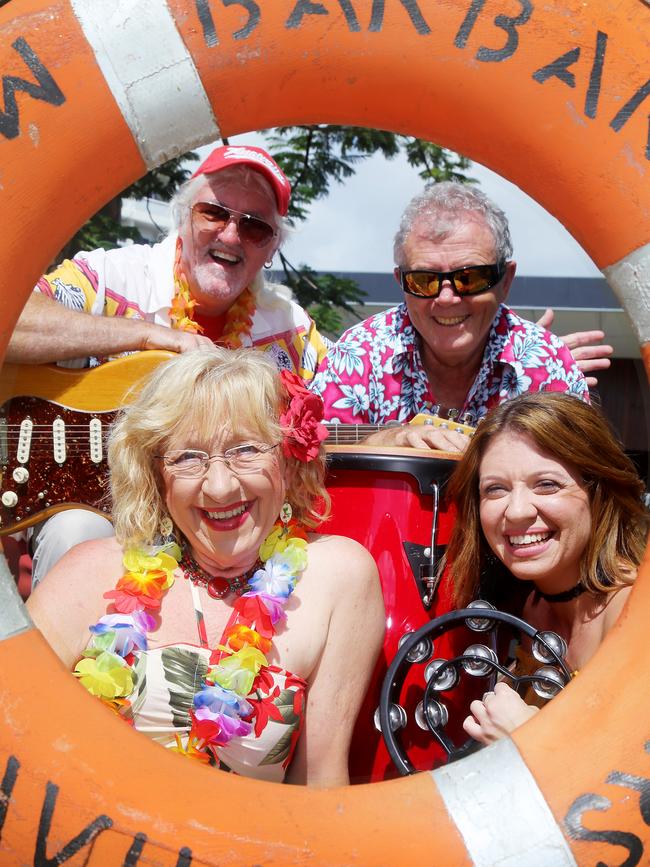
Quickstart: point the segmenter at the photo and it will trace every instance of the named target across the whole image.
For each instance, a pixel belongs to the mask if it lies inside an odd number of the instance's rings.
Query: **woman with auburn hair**
[[[376,566],[366,549],[348,538],[310,533],[328,513],[329,501],[324,485],[322,404],[294,374],[278,370],[260,351],[227,351],[215,347],[185,353],[158,367],[118,419],[110,437],[109,458],[116,538],[83,543],[69,552],[34,591],[28,604],[35,622],[80,682],[138,730],[181,754],[249,776],[324,786],[348,783],[347,757],[352,730],[384,635],[384,610]]]
[[[450,493],[459,515],[447,550],[458,608],[479,597],[510,610],[539,630],[553,630],[567,642],[567,662],[571,669],[578,670],[591,658],[619,615],[628,596],[644,550],[650,519],[642,503],[643,486],[631,461],[621,449],[601,411],[568,395],[542,392],[522,395],[493,410],[479,427],[450,482]],[[473,701],[463,728],[474,739],[486,744],[508,734],[537,711],[502,681],[480,701]],[[520,648],[515,669],[516,674],[532,673],[533,661],[525,648]]]

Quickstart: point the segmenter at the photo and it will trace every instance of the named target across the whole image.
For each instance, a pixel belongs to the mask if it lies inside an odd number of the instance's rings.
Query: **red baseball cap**
[[[275,161],[264,149],[247,145],[227,145],[215,148],[193,174],[192,178],[202,174],[212,174],[233,165],[246,164],[263,175],[270,183],[275,195],[280,216],[286,216],[291,193],[291,186],[286,176]]]

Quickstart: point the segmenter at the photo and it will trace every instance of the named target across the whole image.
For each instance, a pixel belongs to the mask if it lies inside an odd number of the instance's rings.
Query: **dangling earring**
[[[291,504],[287,501],[285,501],[281,508],[279,517],[283,525],[283,529],[286,530],[289,523],[292,517],[293,512]]]
[[[174,525],[172,520],[168,515],[164,515],[160,520],[158,528],[159,533],[162,538],[162,544],[166,545],[174,541]]]

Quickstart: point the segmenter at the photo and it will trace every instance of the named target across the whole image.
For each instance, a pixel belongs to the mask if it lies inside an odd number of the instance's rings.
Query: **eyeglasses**
[[[224,453],[211,455],[204,451],[191,449],[179,449],[171,450],[162,455],[155,456],[162,461],[164,466],[171,475],[180,478],[201,478],[207,474],[211,462],[218,460],[223,460],[229,470],[238,475],[256,471],[265,464],[267,454],[280,444],[276,443],[272,445],[260,446],[252,444],[244,444],[228,449]]]
[[[447,272],[423,269],[407,271],[400,270],[400,282],[403,292],[419,297],[434,298],[438,297],[442,289],[442,283],[446,280],[450,281],[453,292],[461,297],[479,294],[492,288],[503,278],[506,270],[505,262],[500,264],[472,265]]]
[[[219,232],[223,231],[231,220],[235,221],[241,239],[258,247],[262,247],[268,244],[278,233],[276,228],[259,218],[243,212],[228,208],[217,202],[200,201],[194,204],[191,209],[193,227],[199,231],[206,231]]]

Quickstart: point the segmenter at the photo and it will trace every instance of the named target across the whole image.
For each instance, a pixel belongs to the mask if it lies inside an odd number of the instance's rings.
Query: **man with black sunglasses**
[[[93,366],[114,356],[133,351],[155,349],[183,352],[214,342],[229,348],[251,346],[269,353],[280,368],[288,368],[308,380],[329,347],[306,312],[292,300],[287,289],[264,281],[263,270],[282,242],[291,189],[288,179],[266,150],[251,146],[231,145],[215,148],[176,194],[171,204],[175,228],[161,243],[79,253],[40,279],[21,316],[7,350],[7,361],[34,364],[57,362],[72,367]],[[62,511],[37,528],[33,540],[33,584],[37,583],[68,548],[84,540],[113,534],[109,520],[87,510]]]
[[[506,215],[477,188],[451,181],[430,185],[407,206],[394,241],[395,275],[404,293],[404,302],[345,331],[320,366],[311,388],[324,398],[326,419],[336,423],[390,425],[367,439],[377,444],[463,450],[469,439],[453,425],[407,425],[417,414],[433,412],[447,419],[448,414],[474,426],[491,407],[528,390],[566,391],[588,401],[587,383],[567,344],[540,326],[519,318],[505,303],[516,271]],[[588,369],[606,368],[611,347],[600,347],[600,361],[590,359],[591,349],[586,351]],[[569,338],[577,346],[604,335],[586,332]]]

